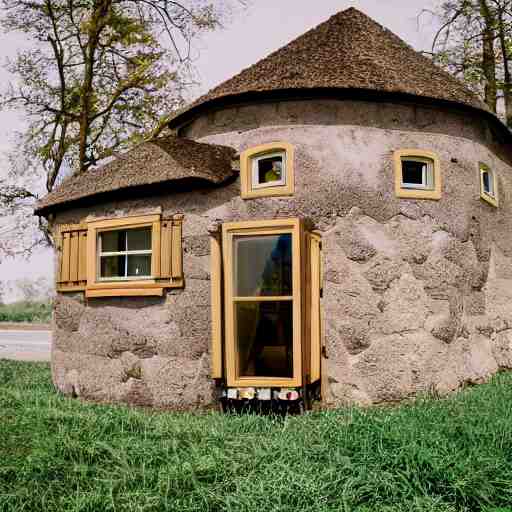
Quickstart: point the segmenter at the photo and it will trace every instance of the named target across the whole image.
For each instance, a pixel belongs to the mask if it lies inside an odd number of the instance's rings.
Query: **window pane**
[[[236,237],[234,243],[234,256],[235,296],[288,296],[292,294],[292,235],[288,234]]]
[[[127,275],[131,277],[134,276],[139,276],[146,277],[151,276],[151,254],[145,255],[128,255],[128,271]]]
[[[126,257],[123,255],[119,256],[104,256],[100,258],[100,277],[104,278],[111,277],[125,277],[125,269]]]
[[[293,377],[293,306],[292,301],[271,301],[267,302],[240,302],[235,304],[238,375],[240,377],[282,377],[289,378]]]
[[[427,185],[424,182],[424,176],[426,176],[427,170],[427,164],[423,162],[419,162],[410,160],[402,160],[402,183],[406,184],[423,186]]]
[[[492,196],[494,192],[493,187],[493,182],[491,174],[487,171],[482,171],[482,176],[484,192]]]
[[[126,230],[117,230],[115,231],[108,231],[100,233],[101,243],[101,248],[102,252],[120,252],[126,250]]]
[[[265,158],[260,158],[257,162],[257,168],[258,184],[269,183],[277,181],[281,181],[283,177],[283,155],[278,155],[280,156],[276,156]]]
[[[143,250],[151,250],[151,227],[144,227],[146,228],[132,229],[127,231],[128,243],[128,251]]]

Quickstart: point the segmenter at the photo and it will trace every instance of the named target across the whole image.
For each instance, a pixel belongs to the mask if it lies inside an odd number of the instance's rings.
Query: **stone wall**
[[[216,391],[209,375],[210,306],[209,287],[209,237],[207,229],[211,222],[300,216],[308,218],[322,232],[325,262],[324,309],[326,356],[323,374],[326,403],[337,405],[350,402],[371,403],[399,400],[428,390],[443,394],[468,383],[482,382],[499,369],[512,367],[512,253],[511,168],[491,151],[490,145],[470,130],[458,135],[401,128],[366,127],[358,124],[302,123],[301,112],[296,113],[295,122],[245,129],[204,131],[200,141],[231,145],[239,150],[263,143],[282,140],[295,145],[296,194],[290,198],[240,199],[238,181],[226,186],[173,194],[170,186],[168,194],[107,203],[59,213],[55,223],[77,222],[91,214],[121,216],[160,206],[164,214],[183,213],[185,290],[173,290],[163,298],[84,299],[81,294],[60,296],[56,302],[52,364],[55,384],[61,391],[89,398],[177,408],[210,406],[216,402]],[[400,147],[432,150],[440,156],[444,194],[440,201],[396,199],[394,195],[392,152]],[[479,199],[479,161],[490,165],[499,175],[500,208],[496,209]]]

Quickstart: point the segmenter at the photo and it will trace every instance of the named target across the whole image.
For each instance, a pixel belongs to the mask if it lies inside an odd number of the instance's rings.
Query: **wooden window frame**
[[[303,381],[302,368],[302,346],[303,342],[302,321],[302,269],[301,265],[302,249],[302,224],[300,219],[280,219],[276,220],[235,222],[224,224],[222,228],[222,248],[224,269],[225,317],[225,362],[227,386],[232,387],[296,387],[301,386]],[[285,234],[289,232],[292,236],[292,292],[291,299],[293,306],[293,377],[289,378],[269,377],[239,377],[237,366],[238,359],[236,350],[234,306],[237,299],[233,296],[234,276],[232,271],[233,265],[233,238],[238,235],[251,236],[278,234]],[[276,297],[267,297],[260,300],[276,300]]]
[[[440,161],[437,155],[431,151],[416,149],[403,149],[394,151],[393,155],[395,178],[395,195],[400,198],[440,200],[442,193],[442,178],[441,174]],[[432,163],[433,189],[423,188],[415,188],[403,187],[402,180],[402,160],[407,160],[416,161],[424,163]]]
[[[87,251],[87,280],[86,297],[93,297],[134,296],[163,295],[163,285],[156,281],[160,275],[160,222],[162,217],[158,214],[110,219],[104,219],[88,222]],[[98,235],[102,232],[145,227],[152,227],[151,277],[142,279],[112,280],[99,279]]]
[[[248,149],[241,153],[240,162],[241,196],[244,199],[274,196],[289,196],[294,194],[294,148],[291,144],[284,142],[275,142],[261,145]],[[284,154],[283,161],[283,170],[284,184],[280,185],[272,184],[265,185],[263,184],[253,187],[253,162],[257,159],[268,156],[274,155],[280,153]]]
[[[84,221],[80,224],[72,224],[61,225],[56,228],[56,242],[59,258],[56,288],[58,292],[85,292],[86,297],[145,296],[163,296],[163,289],[184,287],[182,233],[183,215],[178,213],[164,219],[159,212],[158,214],[136,215],[119,218],[104,218]],[[98,234],[102,232],[136,228],[151,227],[151,276],[137,276],[126,278],[99,278]]]
[[[496,172],[486,164],[480,162],[479,165],[480,196],[486,202],[495,207],[499,207],[498,186],[498,182]],[[490,194],[485,191],[484,185],[484,181],[483,176],[486,171],[492,180],[492,183],[494,194]]]

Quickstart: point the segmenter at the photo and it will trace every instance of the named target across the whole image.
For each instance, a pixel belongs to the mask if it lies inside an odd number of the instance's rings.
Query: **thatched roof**
[[[315,91],[366,91],[405,95],[452,102],[487,111],[485,104],[460,81],[434,64],[430,59],[417,52],[397,36],[355,8],[349,8],[337,14],[252,66],[208,92],[175,117],[170,123],[170,127],[177,127],[181,124],[209,106],[226,101],[242,100],[244,96],[262,98],[278,91],[295,94],[299,91],[305,93]]]
[[[188,139],[171,136],[154,139],[137,146],[105,165],[68,178],[58,188],[37,202],[35,214],[45,214],[57,207],[98,195],[143,186],[168,183],[194,179],[215,184],[222,183],[233,175],[232,160],[236,152],[233,148],[211,144],[199,143]]]

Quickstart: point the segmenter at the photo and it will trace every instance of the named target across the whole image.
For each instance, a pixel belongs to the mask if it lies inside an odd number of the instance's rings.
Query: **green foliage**
[[[503,117],[508,127],[512,127],[512,71],[510,62],[512,58],[512,0],[443,0],[435,5],[433,12],[427,9],[422,10],[435,16],[439,26],[432,43],[432,54],[434,61],[461,79],[480,96],[492,111]]]
[[[431,511],[442,512],[471,511],[511,511],[512,492],[512,374],[500,374],[489,384],[469,389],[446,400],[427,399],[393,408],[354,409],[311,413],[298,417],[228,416],[214,412],[206,414],[174,413],[86,403],[54,393],[47,365],[0,361],[0,422],[2,433],[0,447],[0,510],[91,511],[311,511]]]
[[[188,87],[194,83],[191,54],[193,41],[202,33],[218,28],[238,0],[179,0],[1,0],[0,27],[6,32],[15,32],[27,42],[6,66],[14,81],[1,87],[0,108],[22,111],[27,125],[22,133],[16,134],[15,148],[9,156],[10,168],[7,177],[0,179],[0,214],[12,216],[15,229],[7,242],[0,240],[0,254],[32,250],[34,245],[51,241],[45,222],[37,226],[27,221],[33,214],[33,202],[60,184],[68,174],[86,171],[89,167],[159,133],[165,128],[170,114],[183,105]]]
[[[8,304],[0,304],[0,322],[18,322],[41,323],[46,323],[50,322],[52,313],[52,304],[49,302],[39,302],[22,301]]]

